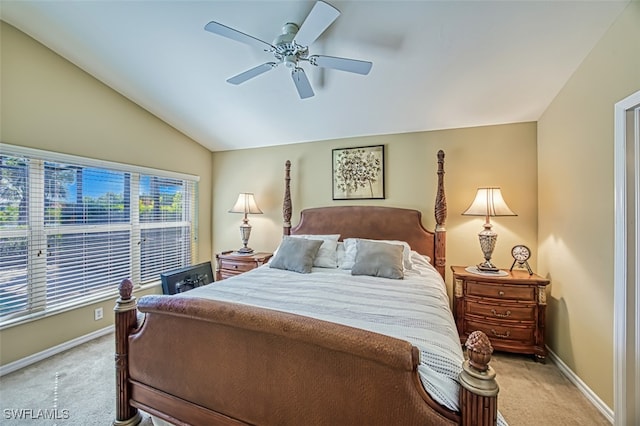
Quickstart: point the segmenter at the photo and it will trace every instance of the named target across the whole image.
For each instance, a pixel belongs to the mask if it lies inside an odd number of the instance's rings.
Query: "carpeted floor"
[[[497,378],[500,388],[498,404],[501,412],[510,426],[527,425],[598,426],[610,426],[611,424],[607,419],[560,371],[557,366],[548,360],[546,364],[536,363],[532,358],[522,355],[502,353],[495,353],[491,363],[497,374]]]
[[[62,426],[110,426],[115,416],[114,336],[110,334],[0,378],[0,425]],[[499,408],[505,418],[511,426],[526,425],[610,425],[606,418],[568,381],[552,363],[540,364],[525,356],[502,354],[496,354],[492,363],[497,373],[500,387]],[[142,426],[151,426],[151,420],[145,416]],[[52,420],[51,415],[58,416]]]

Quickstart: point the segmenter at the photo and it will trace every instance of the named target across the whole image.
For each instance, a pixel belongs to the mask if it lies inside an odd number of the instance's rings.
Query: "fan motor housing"
[[[283,57],[282,61],[287,68],[294,68],[297,66],[298,58],[296,55],[288,55],[284,57]]]
[[[288,21],[282,28],[283,33],[274,39],[273,44],[275,48],[275,56],[284,63],[287,68],[295,68],[300,57],[306,57],[308,50],[306,46],[300,46],[295,43],[294,39],[299,29],[299,25]]]
[[[276,37],[273,42],[273,46],[278,46],[284,44],[290,44],[295,37],[299,29],[298,25],[294,23],[286,23],[282,28],[283,33]]]

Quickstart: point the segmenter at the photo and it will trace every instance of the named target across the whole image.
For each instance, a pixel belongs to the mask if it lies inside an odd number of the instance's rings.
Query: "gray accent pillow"
[[[285,236],[280,244],[274,257],[269,265],[272,268],[287,270],[302,273],[310,273],[312,269],[314,259],[323,241]]]
[[[363,240],[358,240],[357,245],[357,252],[354,265],[351,270],[351,275],[366,275],[394,279],[404,279],[403,262],[403,247],[399,245]]]
[[[298,235],[290,235],[294,238],[299,238],[321,240],[323,242],[314,260],[313,265],[314,267],[335,268],[337,267],[337,247],[340,234],[321,235],[307,234],[300,234]]]

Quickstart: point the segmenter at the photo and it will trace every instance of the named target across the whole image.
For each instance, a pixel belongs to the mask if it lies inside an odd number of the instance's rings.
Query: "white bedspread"
[[[444,282],[440,275],[422,256],[413,252],[413,269],[405,271],[405,280],[395,280],[365,276],[352,276],[349,270],[316,268],[308,275],[263,266],[241,275],[192,290],[187,295],[240,303],[302,315],[376,332],[408,341],[420,350],[420,363],[418,370],[423,386],[434,400],[453,410],[458,410],[459,385],[457,380],[464,358],[454,320],[451,312]]]
[[[461,369],[463,355],[443,280],[435,269],[421,259],[414,259],[414,269],[406,271],[404,280],[394,280],[364,276],[351,276],[350,270],[315,268],[309,275],[272,268],[266,265],[233,278],[195,289],[184,295],[209,298],[252,305],[316,318],[372,331],[409,341],[421,350],[421,360],[418,370],[425,388],[436,401],[455,411],[458,405],[458,389],[457,376]]]

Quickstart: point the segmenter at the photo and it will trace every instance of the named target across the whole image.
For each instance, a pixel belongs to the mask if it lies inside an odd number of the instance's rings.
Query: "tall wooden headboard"
[[[422,224],[420,211],[411,209],[377,206],[338,206],[303,209],[298,225],[292,227],[291,222],[292,206],[290,192],[290,160],[285,163],[285,192],[283,208],[283,235],[298,234],[341,234],[341,239],[350,238],[362,238],[406,241],[415,251],[430,257],[432,263],[444,278],[445,273],[446,259],[446,236],[445,223],[447,214],[446,197],[444,189],[444,153],[441,149],[438,153],[437,190],[434,212],[436,224],[435,231],[426,230]]]

